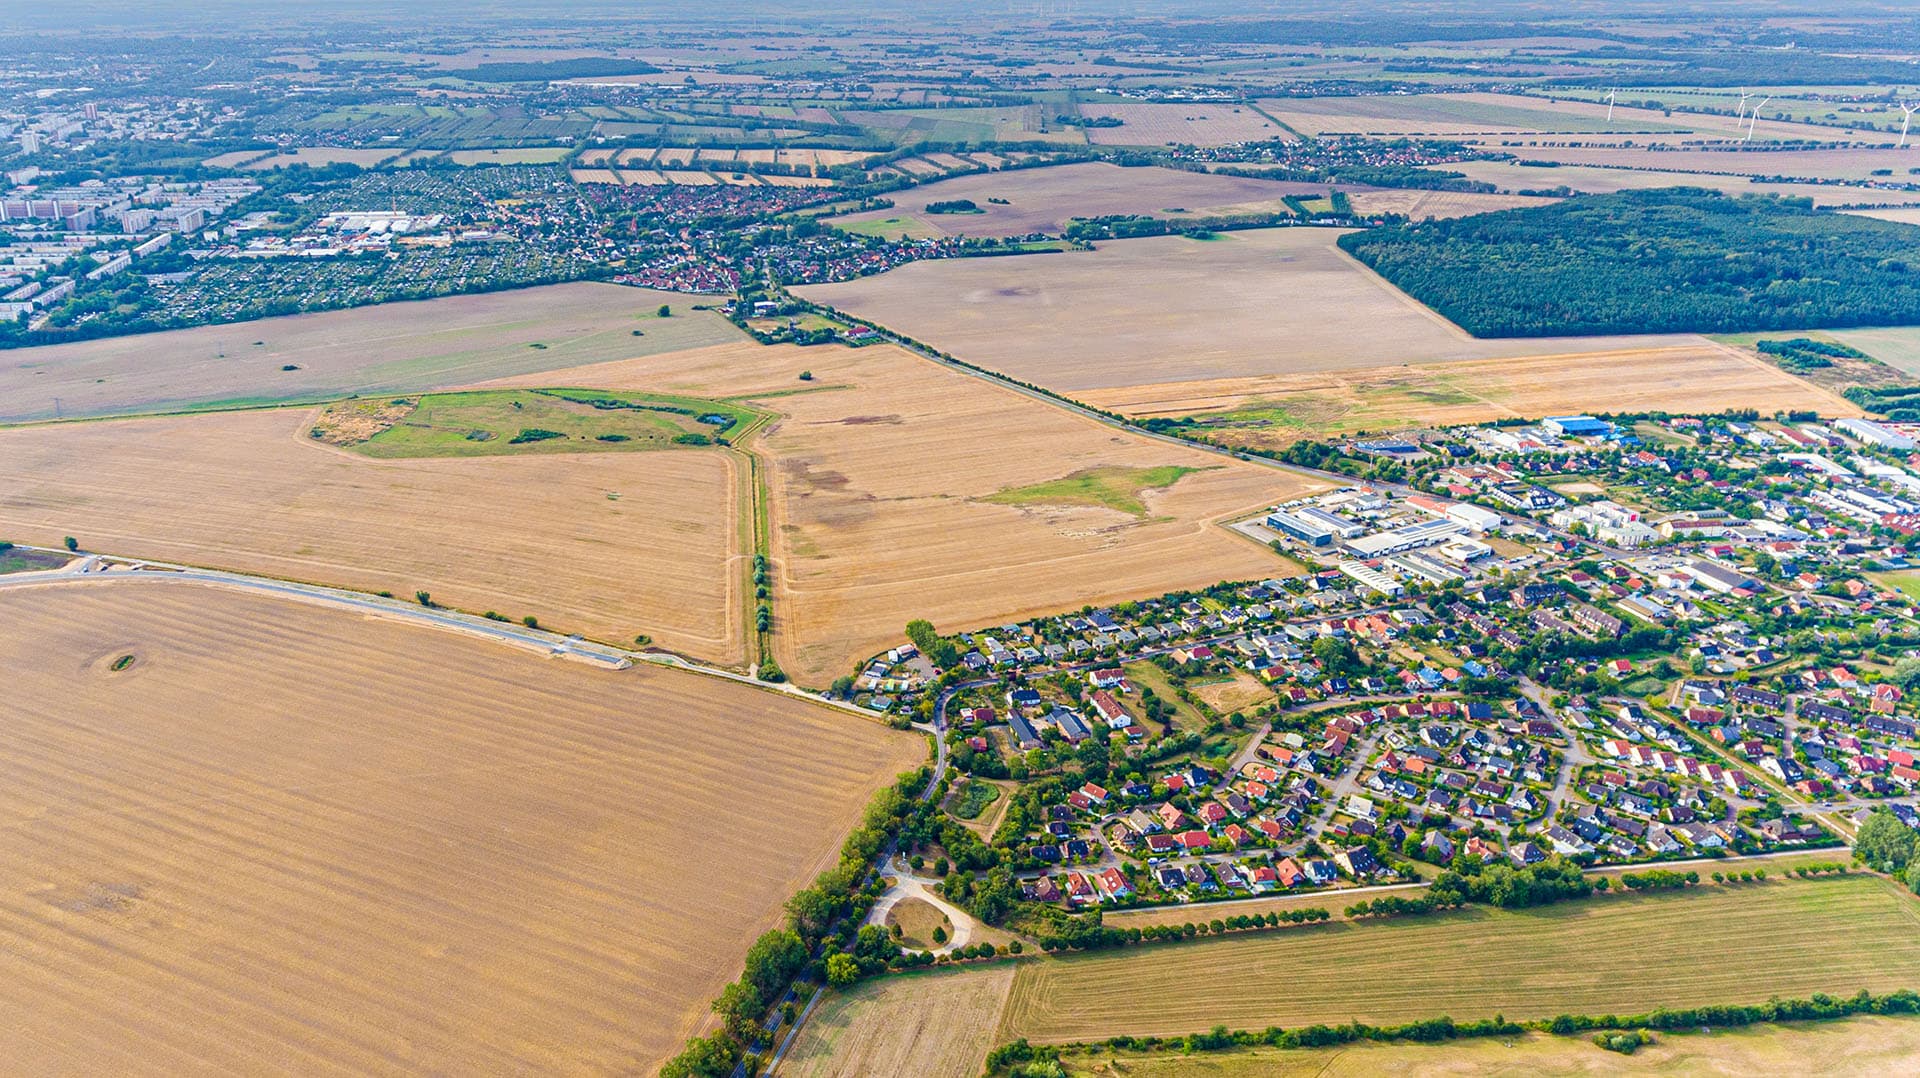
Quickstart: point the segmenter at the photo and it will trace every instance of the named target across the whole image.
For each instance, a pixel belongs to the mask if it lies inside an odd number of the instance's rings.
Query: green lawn
[[[1146,491],[1163,489],[1171,486],[1186,475],[1202,469],[1179,466],[1164,466],[1148,468],[1129,468],[1109,466],[1085,469],[1055,480],[1001,491],[984,499],[989,502],[1018,506],[1085,506],[1111,509],[1143,518],[1148,512],[1141,496]]]
[[[377,458],[444,457],[638,450],[709,444],[714,438],[738,438],[762,421],[766,414],[737,403],[647,394],[572,389],[510,390],[430,394],[398,398],[357,399],[335,403],[323,412],[310,433],[315,438]]]

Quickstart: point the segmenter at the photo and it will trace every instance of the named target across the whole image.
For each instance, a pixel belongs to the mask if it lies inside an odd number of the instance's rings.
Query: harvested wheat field
[[[1880,146],[1803,149],[1741,148],[1735,143],[1722,148],[1688,147],[1669,148],[1657,147],[1559,146],[1530,149],[1526,153],[1570,165],[1591,165],[1620,168],[1715,173],[1862,183],[1875,181],[1874,171],[1891,168],[1893,176],[1907,176],[1909,168],[1920,167],[1920,145],[1911,144],[1903,148]],[[1862,201],[1889,201],[1878,194]]]
[[[1663,114],[1661,110],[1619,105],[1611,113],[1605,103],[1496,93],[1474,92],[1409,95],[1373,95],[1261,101],[1260,108],[1303,134],[1355,133],[1379,136],[1604,135],[1623,141],[1670,142],[1743,138],[1748,125],[1732,116],[1694,113]],[[1755,142],[1789,139],[1826,142],[1859,140],[1884,143],[1892,140],[1882,132],[1852,132],[1842,128],[1762,118],[1754,127]]]
[[[982,970],[929,972],[886,977],[831,994],[806,1023],[778,1072],[790,1078],[861,1078],[878,1075],[912,1075],[918,1078],[975,1078],[994,1043],[993,1034],[1014,976],[1014,966],[1005,963]]]
[[[1159,217],[1202,216],[1283,211],[1288,195],[1325,196],[1330,189],[1359,190],[1351,185],[1311,184],[1147,167],[1126,168],[1101,161],[960,176],[893,193],[894,208],[866,211],[832,219],[842,227],[895,217],[905,217],[938,234],[995,237],[1062,232],[1072,219],[1114,214],[1142,214]],[[925,208],[930,202],[972,200],[981,213],[929,214]],[[1005,199],[1007,204],[991,203],[994,198]]]
[[[1022,963],[996,1040],[1079,1041],[1118,1035],[1173,1035],[1225,1025],[1240,1029],[1361,1021],[1382,1026],[1436,1017],[1534,1019],[1561,1014],[1634,1014],[1662,1007],[1760,1003],[1772,996],[1802,999],[1818,991],[1845,997],[1865,988],[1879,993],[1912,986],[1920,977],[1920,901],[1887,879],[1857,876],[1702,889],[1684,894],[1618,895],[1517,912],[1476,908],[1400,921],[1334,924],[1241,937]]]
[[[1344,434],[1600,411],[1715,412],[1730,408],[1756,408],[1764,414],[1782,410],[1811,410],[1830,416],[1862,415],[1852,402],[1740,350],[1704,340],[1699,344],[1568,355],[1549,355],[1268,377],[1193,381],[1081,392],[1088,404],[1138,418],[1197,417],[1210,436],[1238,445],[1282,446],[1301,439]]]
[[[1846,211],[1861,216],[1909,224],[1920,225],[1920,205],[1905,205],[1901,206]]]
[[[1090,102],[1079,105],[1080,114],[1087,119],[1120,119],[1120,127],[1087,127],[1088,142],[1097,145],[1158,146],[1176,144],[1209,147],[1249,141],[1294,141],[1294,136],[1249,106],[1226,103],[1196,103]]]
[[[8,1013],[7,1070],[17,1073],[581,1074],[648,1072],[709,1020],[707,1005],[790,893],[833,859],[869,792],[924,757],[923,741],[795,700],[673,670],[599,671],[456,634],[189,583],[130,579],[0,590],[0,651],[9,656],[8,739],[0,758],[0,850],[9,868],[0,891],[9,944],[0,951],[0,1003]]]
[[[1066,1059],[1069,1078],[1369,1078],[1389,1074],[1413,1074],[1428,1078],[1552,1078],[1612,1075],[1679,1075],[1702,1076],[1791,1075],[1804,1078],[1906,1073],[1920,1053],[1920,1023],[1909,1017],[1862,1017],[1844,1021],[1714,1029],[1706,1035],[1691,1031],[1665,1032],[1630,1056],[1598,1049],[1588,1038],[1535,1033],[1432,1044],[1367,1042],[1322,1049],[1259,1049],[1221,1053],[1104,1054]]]
[[[1511,194],[1395,189],[1357,191],[1350,197],[1354,212],[1365,215],[1397,214],[1413,220],[1454,218],[1509,209],[1517,209],[1549,204],[1555,200],[1550,198]]]
[[[1446,164],[1444,170],[1462,173],[1470,179],[1494,184],[1504,191],[1555,189],[1564,186],[1578,192],[1601,194],[1624,190],[1684,186],[1715,190],[1731,196],[1766,195],[1811,199],[1816,207],[1872,205],[1913,206],[1920,203],[1920,191],[1902,191],[1836,183],[1759,183],[1747,176],[1602,167],[1591,165],[1523,165],[1507,161],[1469,161]],[[1539,155],[1539,160],[1555,161],[1554,150],[1528,151]]]
[[[835,306],[1017,379],[1069,392],[1183,381],[1358,369],[1399,364],[1555,353],[1595,352],[1700,342],[1695,336],[1476,340],[1335,248],[1339,229],[1283,228],[1225,233],[1206,241],[1177,236],[1103,242],[1096,251],[1032,257],[925,261],[856,281],[796,289],[810,299]]]
[[[577,369],[560,376],[568,385],[737,397],[782,416],[748,447],[766,461],[774,542],[776,655],[787,673],[803,684],[822,685],[899,640],[906,622],[921,616],[950,631],[1213,582],[1288,573],[1292,566],[1216,522],[1302,492],[1304,481],[1291,474],[1129,434],[1015,392],[997,382],[946,368],[886,345],[860,348],[737,345]],[[1137,491],[1140,512],[1084,504],[1060,480],[1103,469],[1143,469],[1171,482]],[[1058,486],[1062,497],[1049,501],[1043,489]]]
[[[728,569],[740,546],[735,460],[719,449],[377,461],[306,438],[312,411],[293,409],[88,422],[0,430],[0,532],[17,541],[56,546],[69,534],[94,550],[410,596],[426,589],[436,602],[476,612],[493,610],[509,617],[536,616],[545,626],[621,644],[647,632],[661,646],[716,662],[740,661],[744,643],[736,615],[739,574]]]
[[[371,392],[414,392],[463,382],[739,340],[742,335],[718,314],[688,310],[685,296],[599,283],[578,283],[399,303],[0,352],[0,422],[51,418],[59,397],[61,414],[69,417],[150,412],[216,404],[260,404]],[[664,320],[655,316],[661,303],[672,303],[677,314]]]

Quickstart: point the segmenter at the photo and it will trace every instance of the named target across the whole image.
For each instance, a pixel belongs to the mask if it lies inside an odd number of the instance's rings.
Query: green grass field
[[[1146,517],[1147,509],[1141,497],[1145,491],[1168,488],[1188,474],[1201,469],[1178,466],[1161,466],[1149,468],[1099,467],[1076,472],[1056,480],[1001,491],[984,499],[992,503],[1019,506],[1085,506],[1111,509],[1138,517]]]
[[[1431,1017],[1537,1019],[1561,1013],[1630,1014],[1665,1006],[1758,1003],[1770,998],[1894,990],[1920,984],[1920,900],[1877,876],[1855,876],[1704,889],[1684,894],[1618,895],[1534,910],[1508,912],[1476,907],[1437,916],[1380,923],[1341,923],[1256,936],[1054,958],[1022,965],[995,1042],[1027,1037],[1037,1043],[1096,1040],[1120,1034],[1175,1035],[1222,1025],[1244,1029],[1358,1021],[1390,1025]]]
[[[1835,330],[1825,334],[1809,334],[1805,335],[1832,339],[1860,350],[1909,376],[1920,377],[1920,326],[1886,328]]]
[[[376,458],[451,457],[637,450],[711,444],[715,438],[735,439],[754,428],[766,414],[736,403],[645,394],[569,389],[527,390],[512,389],[430,394],[407,398],[357,399],[335,403],[320,414],[311,436]]]
[[[1665,692],[1667,682],[1651,675],[1643,675],[1634,678],[1625,683],[1622,687],[1623,691],[1636,696],[1646,696]]]
[[[943,233],[916,218],[896,216],[878,219],[844,223],[838,226],[851,233],[888,238],[922,239],[939,237]]]
[[[1911,599],[1920,600],[1920,570],[1909,570],[1905,571],[1869,574],[1870,579],[1886,587],[1892,588]]]
[[[1150,689],[1170,706],[1176,728],[1183,731],[1203,730],[1207,722],[1194,706],[1179,697],[1164,671],[1150,662],[1141,661],[1127,664],[1122,668],[1133,686]],[[1161,733],[1160,724],[1147,722],[1148,727]]]

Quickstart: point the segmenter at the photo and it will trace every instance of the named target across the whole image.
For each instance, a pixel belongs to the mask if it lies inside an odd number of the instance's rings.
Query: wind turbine
[[[1745,142],[1750,141],[1754,131],[1754,127],[1757,122],[1758,114],[1765,104],[1771,100],[1771,95],[1760,101],[1754,108],[1749,118],[1749,130],[1746,136],[1742,141]]]
[[[1902,129],[1896,148],[1900,148],[1905,146],[1911,121],[1916,112],[1920,112],[1920,103],[1910,104],[1902,102],[1897,104],[1904,114]]]
[[[1605,99],[1608,104],[1607,122],[1611,123],[1613,119],[1614,106],[1617,93],[1617,89],[1611,89]]]
[[[1745,116],[1746,103],[1754,94],[1743,89],[1741,90],[1739,100],[1739,105],[1736,115],[1736,121]]]

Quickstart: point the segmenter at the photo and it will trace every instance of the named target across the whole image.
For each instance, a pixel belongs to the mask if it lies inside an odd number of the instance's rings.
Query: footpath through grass
[[[1445,1015],[1461,1020],[1549,1018],[1557,1014],[1639,1013],[1665,1006],[1761,1003],[1769,998],[1893,991],[1920,983],[1920,901],[1884,878],[1859,875],[1706,888],[1684,893],[1612,895],[1545,908],[1510,912],[1476,907],[1438,915],[1377,923],[1341,923],[1251,936],[1054,958],[1021,965],[995,1042],[1025,1037],[1037,1043],[1098,1040],[1117,1035],[1178,1035],[1224,1025],[1243,1030],[1360,1021],[1386,1026]]]

